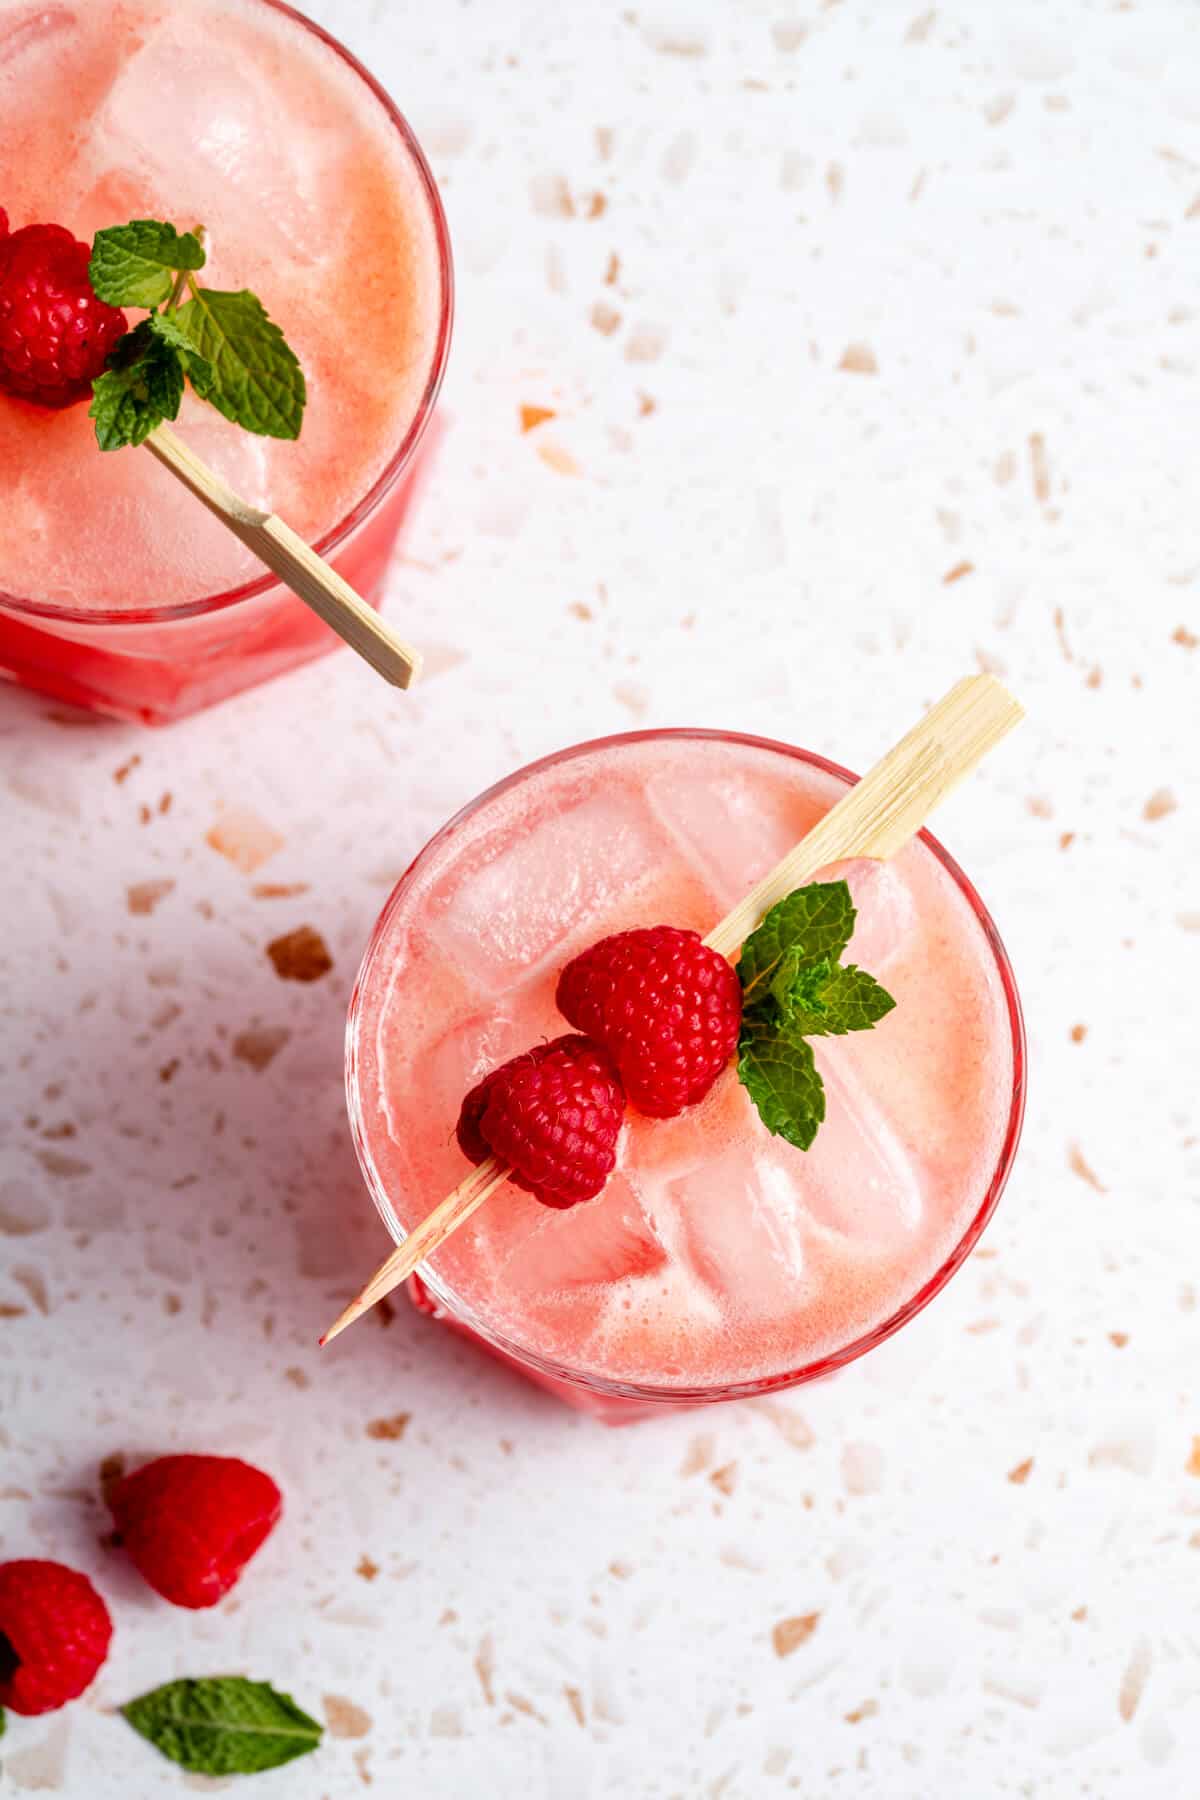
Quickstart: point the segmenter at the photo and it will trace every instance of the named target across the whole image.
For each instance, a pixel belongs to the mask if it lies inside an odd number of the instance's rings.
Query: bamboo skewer
[[[1022,707],[992,675],[977,675],[960,680],[856,785],[852,787],[783,860],[709,933],[704,942],[731,960],[769,909],[830,863],[863,856],[883,860],[895,854],[921,827],[931,811],[1024,716]],[[508,1177],[508,1168],[492,1156],[477,1166],[391,1254],[319,1341],[323,1347],[408,1277]]]
[[[406,689],[420,672],[420,653],[400,640],[355,590],[282,520],[247,504],[166,424],[159,424],[145,440],[145,448],[336,633],[392,685]]]

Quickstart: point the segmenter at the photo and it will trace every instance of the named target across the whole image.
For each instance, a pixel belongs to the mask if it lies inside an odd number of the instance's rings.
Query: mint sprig
[[[324,1728],[299,1708],[291,1698],[264,1683],[237,1676],[174,1680],[121,1707],[124,1718],[165,1756],[190,1771],[213,1776],[253,1773],[277,1767],[318,1748]]]
[[[202,287],[194,277],[207,261],[200,231],[181,233],[167,222],[139,220],[97,233],[88,272],[97,297],[111,305],[149,307],[149,315],[117,342],[106,372],[93,383],[92,415],[100,448],[106,451],[142,443],[157,424],[177,418],[185,383],[231,421],[259,435],[294,440],[300,433],[307,396],[305,379],[297,357],[256,296],[247,290],[232,292]]]
[[[809,1149],[825,1116],[825,1088],[808,1039],[870,1028],[894,1008],[895,1000],[865,970],[838,960],[852,938],[856,912],[846,882],[814,883],[793,892],[771,910],[743,946],[737,970],[743,987],[743,1013],[737,1071],[768,1130],[803,1150]]]

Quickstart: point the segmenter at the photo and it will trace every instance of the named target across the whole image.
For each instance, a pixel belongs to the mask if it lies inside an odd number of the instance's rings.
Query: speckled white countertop
[[[430,655],[430,679],[396,697],[345,654],[159,734],[81,719],[32,696],[0,691],[3,1171],[0,1175],[0,1555],[49,1554],[88,1568],[117,1613],[114,1653],[88,1700],[47,1721],[9,1721],[0,1793],[139,1800],[188,1790],[109,1710],[167,1676],[241,1668],[282,1685],[338,1727],[321,1754],[245,1789],[300,1800],[380,1796],[929,1799],[1172,1800],[1194,1791],[1200,1748],[1200,1162],[1195,1139],[1200,898],[1196,736],[1200,571],[1194,480],[1200,328],[1200,126],[1193,9],[1183,1],[707,3],[397,5],[329,0],[314,8],[388,83],[428,148],[451,215],[461,294],[441,447],[388,608]],[[610,1432],[568,1413],[402,1307],[319,1356],[313,1339],[381,1248],[343,1117],[342,1019],[362,946],[390,885],[433,827],[488,781],[569,740],[644,723],[726,724],[794,739],[861,767],[958,673],[995,668],[1027,703],[1031,719],[937,823],[992,905],[1022,982],[1032,1044],[1030,1118],[1013,1182],[979,1254],[915,1326],[835,1381],[784,1397]],[[231,1601],[208,1616],[167,1609],[100,1542],[97,1463],[175,1448],[249,1453],[282,1480],[288,1517]],[[304,923],[325,936],[335,967],[310,986],[278,979],[265,945]],[[281,843],[248,875],[205,841],[233,807],[251,810]],[[522,405],[557,415],[523,436]]]

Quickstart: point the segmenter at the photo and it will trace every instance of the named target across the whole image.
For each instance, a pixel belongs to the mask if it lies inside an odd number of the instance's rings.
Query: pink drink
[[[0,117],[4,150],[2,202],[13,226],[56,220],[89,242],[97,228],[147,216],[208,229],[208,286],[253,288],[284,329],[307,373],[309,400],[301,437],[295,444],[248,435],[189,394],[178,429],[248,502],[279,513],[374,603],[413,482],[413,455],[432,408],[447,350],[451,305],[448,238],[432,178],[408,129],[380,88],[333,40],[274,0],[0,0]],[[0,673],[75,701],[154,722],[183,714],[333,647],[338,641],[143,450],[99,454],[85,404],[51,414],[0,394]]]
[[[768,1134],[731,1069],[702,1104],[667,1122],[628,1113],[615,1174],[598,1200],[560,1213],[506,1183],[437,1254],[423,1278],[436,1309],[575,1403],[608,1417],[628,1416],[631,1405],[720,1399],[812,1378],[868,1349],[924,1305],[968,1252],[997,1202],[1016,1145],[1023,1097],[1020,1008],[1005,955],[977,895],[927,834],[888,864],[842,864],[859,911],[847,957],[875,973],[898,1003],[873,1031],[815,1043],[827,1091],[827,1119],[807,1154]],[[850,777],[833,766],[765,741],[691,732],[638,734],[580,748],[533,766],[484,796],[435,838],[392,894],[368,951],[350,1012],[348,1084],[358,1151],[376,1203],[398,1238],[467,1173],[452,1133],[462,1096],[489,1068],[567,1027],[553,1004],[557,974],[572,956],[607,932],[663,922],[707,931],[831,806]]]

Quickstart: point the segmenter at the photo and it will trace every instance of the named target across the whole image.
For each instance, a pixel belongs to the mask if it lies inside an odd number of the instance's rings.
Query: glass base
[[[259,595],[189,617],[145,623],[55,621],[0,606],[0,677],[78,706],[134,722],[159,725],[181,718],[286,672],[340,646],[341,640],[282,585],[276,583]],[[328,560],[371,605],[378,608],[391,554],[418,487],[428,469],[437,433],[435,419],[412,465],[381,504]]]
[[[447,1327],[520,1376],[575,1410],[582,1412],[609,1426],[625,1425],[669,1411],[695,1410],[696,1402],[651,1401],[599,1392],[579,1384],[552,1377],[507,1355],[481,1337],[443,1308],[417,1274],[405,1284],[409,1300],[419,1312]]]

